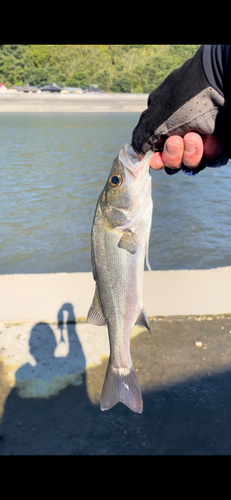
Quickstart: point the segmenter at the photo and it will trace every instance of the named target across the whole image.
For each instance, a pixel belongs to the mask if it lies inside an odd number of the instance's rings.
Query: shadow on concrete
[[[29,351],[32,356],[33,364],[27,363],[17,370],[15,374],[16,387],[22,397],[32,397],[35,395],[42,396],[50,393],[57,392],[60,386],[72,383],[77,385],[81,383],[82,375],[85,371],[85,357],[77,334],[73,306],[69,303],[65,303],[60,309],[58,313],[58,328],[60,333],[60,337],[57,342],[53,329],[47,323],[36,323],[31,330],[29,342]],[[66,311],[67,317],[65,322],[64,315]],[[59,349],[59,356],[55,355]],[[64,330],[66,334],[64,339]]]
[[[203,335],[203,342],[207,339],[216,344],[222,321],[213,325],[207,321],[206,325],[201,323],[183,321],[179,323],[163,322],[159,326],[152,323],[151,327],[152,333],[144,332],[132,340],[133,359],[135,366],[139,367],[139,377],[142,385],[143,374],[150,373],[146,391],[143,388],[144,412],[140,415],[132,412],[121,404],[106,412],[100,412],[98,403],[94,405],[89,398],[88,379],[92,381],[93,392],[100,393],[99,380],[102,386],[106,364],[92,369],[83,374],[81,385],[69,385],[55,395],[48,397],[23,398],[19,396],[16,387],[12,390],[7,399],[2,420],[0,433],[4,436],[0,441],[0,454],[39,455],[205,455],[231,454],[231,382],[230,357],[225,367],[215,373],[207,374],[188,372],[188,376],[178,382],[174,382],[174,370],[181,371],[177,356],[182,354],[182,363],[187,359],[186,346],[193,366],[204,366],[206,351],[199,351],[193,344],[192,351],[190,335],[197,328]],[[172,373],[173,379],[164,387],[153,386],[157,367],[163,371],[158,376],[159,384],[164,378],[164,373]],[[173,362],[170,355],[155,364],[153,354],[158,357],[159,342],[164,352],[170,353],[174,344],[175,356]],[[185,337],[188,332],[184,345],[178,348],[175,341],[180,339],[181,333]],[[227,335],[223,333],[226,345],[229,341],[230,323],[227,327]],[[38,355],[33,344],[33,354],[37,359]],[[76,325],[72,324],[73,331],[77,337]],[[214,360],[219,356],[214,349]],[[190,341],[187,345],[187,337]]]

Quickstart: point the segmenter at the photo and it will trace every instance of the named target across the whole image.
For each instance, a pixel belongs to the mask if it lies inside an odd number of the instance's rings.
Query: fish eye
[[[110,186],[115,188],[116,187],[120,186],[122,183],[122,176],[118,173],[113,173],[109,178],[109,182]]]

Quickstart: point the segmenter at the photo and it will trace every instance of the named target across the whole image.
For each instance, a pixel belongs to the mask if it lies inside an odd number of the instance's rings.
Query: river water
[[[91,271],[90,248],[90,233],[96,202],[111,168],[112,161],[123,145],[131,140],[132,131],[138,120],[141,113],[2,113],[0,117],[0,211],[1,215],[0,236],[0,274],[25,273],[72,272]],[[231,163],[219,169],[206,169],[197,176],[189,177],[181,172],[170,177],[164,171],[152,172],[152,183],[154,207],[149,256],[152,269],[201,269],[231,265]]]

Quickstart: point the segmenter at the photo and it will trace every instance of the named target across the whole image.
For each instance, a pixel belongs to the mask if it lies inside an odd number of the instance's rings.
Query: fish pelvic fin
[[[97,286],[96,284],[95,294],[87,316],[87,322],[92,324],[94,325],[101,326],[106,324],[106,322],[102,308]]]
[[[134,412],[137,413],[142,413],[143,409],[143,402],[140,388],[133,368],[114,368],[109,361],[106,375],[102,391],[101,398],[101,402],[100,406],[102,411],[107,410],[111,408],[119,402],[121,402]]]

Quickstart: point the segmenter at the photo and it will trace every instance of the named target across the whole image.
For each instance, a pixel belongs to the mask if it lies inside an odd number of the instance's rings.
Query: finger
[[[162,154],[159,152],[157,152],[153,154],[150,161],[150,167],[154,169],[155,170],[159,170],[163,169],[165,165],[162,158]]]
[[[173,135],[167,139],[164,145],[164,146],[162,154],[162,159],[165,165],[166,166],[172,168],[177,168],[181,167],[184,148],[184,144],[183,139],[179,136]]]
[[[204,156],[207,161],[211,162],[219,158],[223,152],[223,148],[219,140],[219,139],[212,135],[206,134],[203,137],[204,152]]]
[[[184,143],[183,164],[185,165],[192,168],[196,168],[200,163],[203,155],[203,141],[200,135],[194,132],[188,132],[184,137]]]
[[[157,152],[153,154],[150,161],[150,167],[154,169],[155,170],[160,170],[165,167],[162,159],[162,154],[159,152]],[[145,155],[139,154],[138,157],[138,161],[141,161],[144,156]]]

